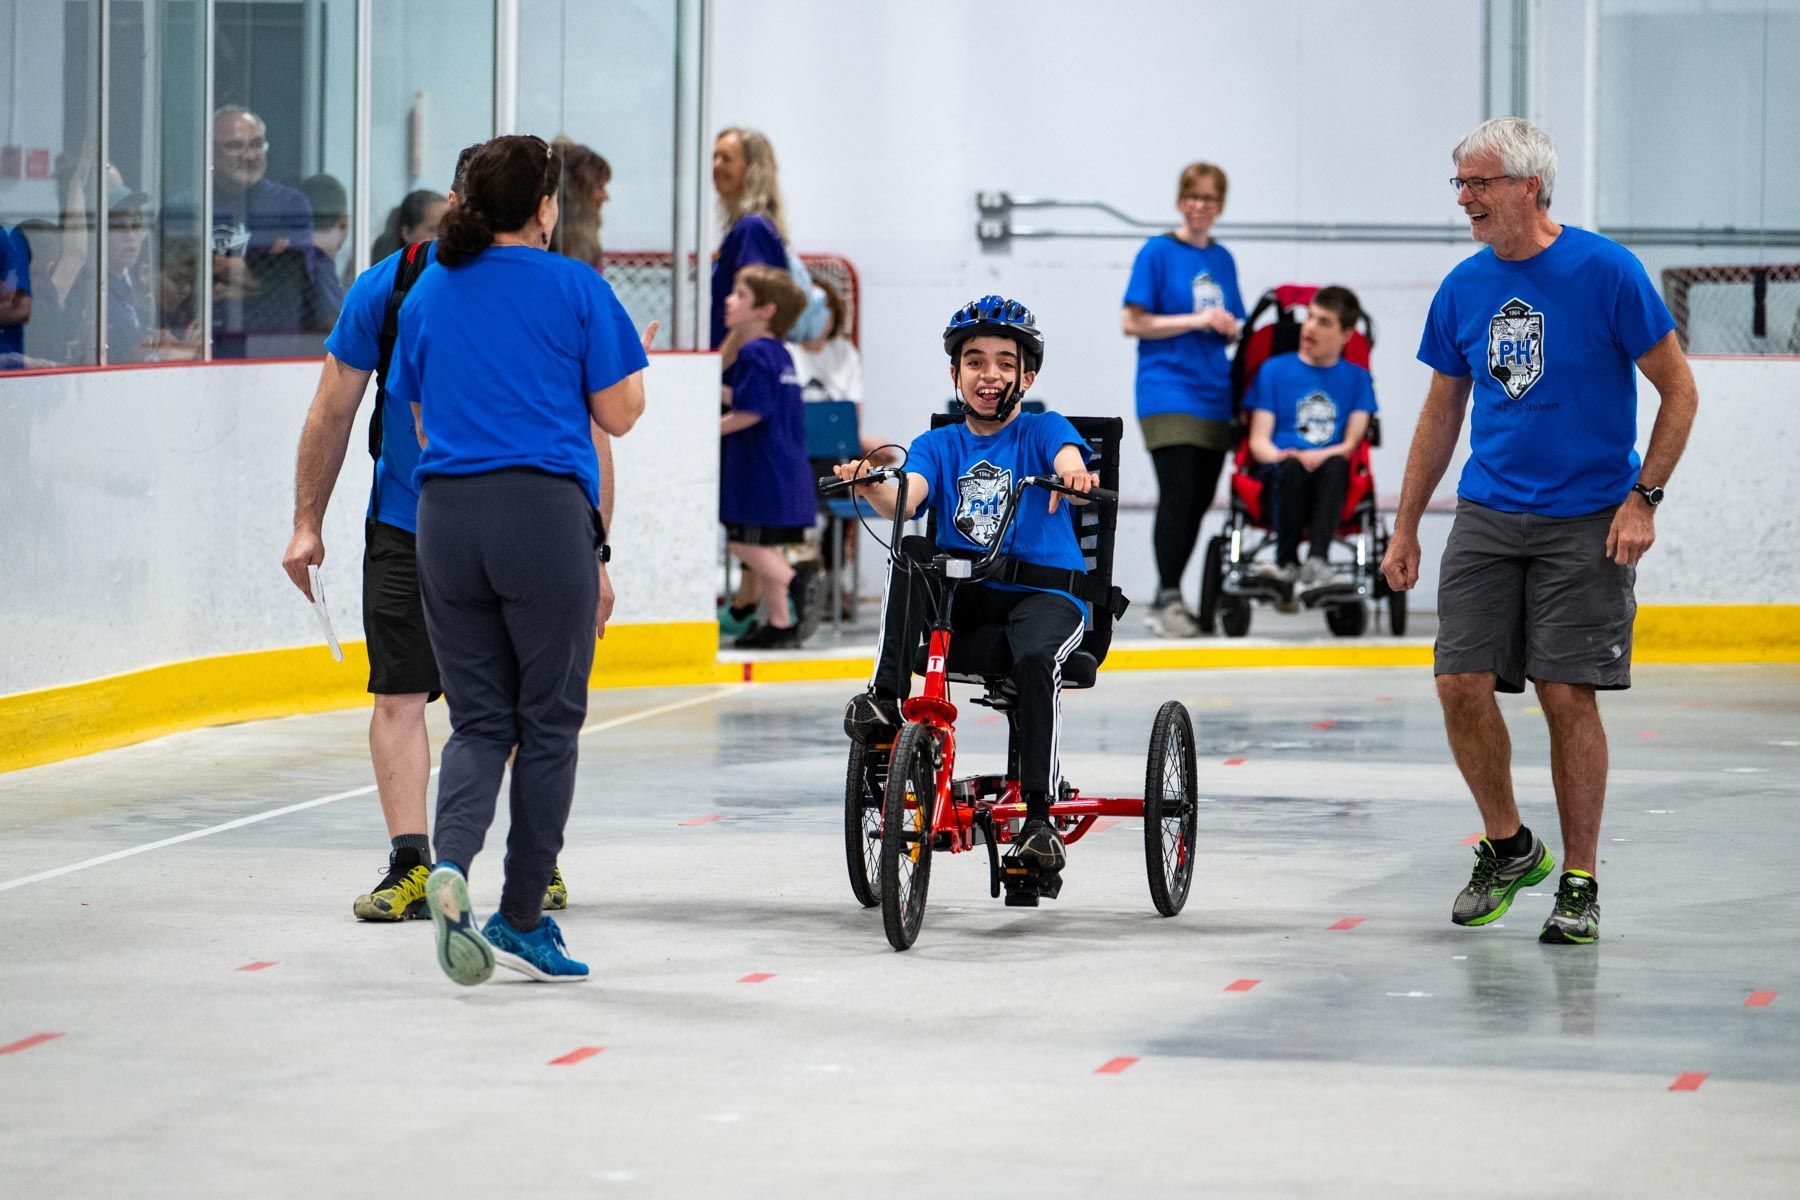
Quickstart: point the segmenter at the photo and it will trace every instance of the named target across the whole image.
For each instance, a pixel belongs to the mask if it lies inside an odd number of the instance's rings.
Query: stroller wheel
[[[1219,622],[1228,637],[1244,637],[1250,629],[1252,611],[1250,601],[1244,597],[1225,593],[1219,597],[1218,614]]]
[[[1367,625],[1367,608],[1360,602],[1331,606],[1326,609],[1326,622],[1331,632],[1338,637],[1359,637],[1365,632]]]

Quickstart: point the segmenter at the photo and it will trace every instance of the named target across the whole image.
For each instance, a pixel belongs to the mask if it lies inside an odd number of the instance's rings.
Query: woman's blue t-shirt
[[[964,423],[945,425],[922,434],[911,443],[905,470],[923,477],[929,488],[928,506],[937,514],[937,545],[946,550],[983,553],[990,548],[1009,504],[1013,487],[1024,476],[1054,474],[1054,458],[1065,445],[1077,446],[1088,460],[1093,452],[1065,416],[1055,412],[1021,413],[991,436],[978,436]],[[1021,498],[1021,508],[1008,531],[1002,553],[1023,561],[1051,567],[1085,571],[1086,563],[1073,525],[1073,508],[1064,497],[1054,514],[1047,512],[1051,492],[1031,488]],[[988,583],[983,586],[1018,591],[1041,590],[1013,584]],[[1054,591],[1077,605],[1086,617],[1086,604],[1068,592]]]
[[[809,459],[806,454],[804,404],[797,375],[786,347],[775,338],[760,338],[744,344],[735,362],[722,373],[722,383],[732,389],[731,411],[753,413],[761,419],[755,424],[721,438],[720,513],[723,523],[791,528],[813,525],[818,509]]]
[[[377,402],[382,404],[382,443],[367,515],[407,532],[416,532],[418,497],[413,477],[420,455],[410,406],[386,390]],[[357,370],[374,372],[379,365],[380,335],[404,247],[361,272],[351,284],[333,328],[325,343],[325,349],[341,362]],[[435,260],[436,242],[428,242],[423,250],[428,263]]]
[[[1361,411],[1373,414],[1377,409],[1370,373],[1365,368],[1342,359],[1329,367],[1310,366],[1296,352],[1270,358],[1258,371],[1244,405],[1245,409],[1271,411],[1275,423],[1271,439],[1277,449],[1310,450],[1342,442],[1351,412]]]
[[[1166,339],[1139,339],[1136,384],[1137,413],[1139,418],[1168,413],[1188,414],[1205,420],[1229,421],[1233,418],[1227,338],[1209,330],[1188,332]],[[1246,316],[1232,254],[1216,242],[1197,248],[1167,233],[1148,240],[1136,256],[1123,302],[1153,315],[1189,314],[1221,306],[1241,321]]]
[[[1589,231],[1566,225],[1551,246],[1523,261],[1502,260],[1488,247],[1453,268],[1431,303],[1417,358],[1443,375],[1472,378],[1471,452],[1458,485],[1459,497],[1492,509],[1563,517],[1585,515],[1622,503],[1637,477],[1635,361],[1675,329],[1673,319],[1638,259],[1621,245]]]
[[[593,504],[598,505],[598,472],[587,399],[648,365],[641,339],[609,284],[590,266],[546,251],[520,246],[492,246],[456,269],[434,262],[412,287],[400,311],[398,336],[389,373],[388,389],[401,403],[419,403],[426,442],[414,474],[417,486],[432,476],[480,474],[508,468],[529,468],[577,478]]]
[[[733,288],[738,270],[747,265],[767,265],[786,270],[788,265],[787,251],[778,229],[771,219],[761,214],[747,214],[736,221],[727,232],[714,261],[711,282],[711,301],[710,346],[716,350],[724,341],[727,333],[724,322],[724,300]]]

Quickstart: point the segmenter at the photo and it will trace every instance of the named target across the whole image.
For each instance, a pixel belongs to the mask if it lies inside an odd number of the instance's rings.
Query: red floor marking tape
[[[1639,733],[1639,738],[1643,740],[1653,740],[1659,738],[1660,734],[1658,730],[1644,730]]]
[[[1223,766],[1236,766],[1243,765],[1247,759],[1241,757],[1231,757],[1223,761]]]
[[[710,814],[678,823],[681,827],[688,827],[699,826],[717,822],[723,820],[722,815],[718,814]]]
[[[575,1064],[602,1053],[606,1047],[600,1046],[583,1046],[550,1061],[547,1065],[570,1065]]]
[[[1668,1089],[1670,1091],[1696,1091],[1707,1078],[1709,1073],[1703,1072],[1687,1072],[1678,1076]]]
[[[1762,1007],[1771,1005],[1777,996],[1777,992],[1773,990],[1755,990],[1750,993],[1745,1002],[1746,1007]]]
[[[22,1051],[64,1036],[57,1031],[47,1033],[38,1033],[4,1046],[0,1046],[0,1055],[10,1054]]]
[[[1375,697],[1376,702],[1381,703],[1391,703],[1393,699],[1392,696],[1384,695],[1379,695]]]
[[[747,984],[754,984],[764,982],[775,977],[774,973],[766,973],[758,972],[749,974],[737,980],[737,982]]]
[[[1239,979],[1226,986],[1224,990],[1228,992],[1243,992],[1251,990],[1262,981],[1256,979]]]
[[[1096,833],[1115,826],[1119,824],[1118,821],[1110,819],[1100,819],[1095,822],[1089,831]]]
[[[1330,930],[1350,930],[1365,922],[1365,918],[1352,916],[1343,918],[1327,928]]]
[[[977,723],[983,724],[987,724],[999,721],[1004,719],[1004,714],[997,713],[984,716],[978,719]]]
[[[240,972],[250,972],[259,971],[279,964],[274,961],[254,961],[235,969]]]
[[[1140,1060],[1136,1057],[1127,1056],[1123,1057],[1116,1057],[1103,1064],[1094,1071],[1095,1074],[1120,1074]]]
[[[1472,846],[1480,842],[1484,835],[1480,833],[1474,833],[1462,840],[1461,845],[1468,846]]]
[[[1334,728],[1337,724],[1336,720],[1326,719],[1314,723],[1312,727],[1317,730],[1328,730]]]

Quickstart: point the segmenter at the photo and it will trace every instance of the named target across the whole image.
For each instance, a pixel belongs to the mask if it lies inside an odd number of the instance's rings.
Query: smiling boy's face
[[[979,419],[993,420],[1009,385],[1015,385],[1019,393],[1028,390],[1035,378],[1035,372],[1020,373],[1020,354],[1018,346],[1011,338],[995,335],[979,335],[964,342],[959,351],[958,362],[952,369],[952,376],[964,401]]]

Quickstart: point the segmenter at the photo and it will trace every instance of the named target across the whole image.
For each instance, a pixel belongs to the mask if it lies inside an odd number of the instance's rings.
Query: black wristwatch
[[[1666,495],[1663,487],[1647,487],[1640,482],[1632,484],[1632,491],[1643,496],[1647,503],[1653,509],[1661,503]]]
[[[603,543],[598,547],[597,554],[597,561],[602,564],[610,563],[612,556],[612,549],[609,544]]]

